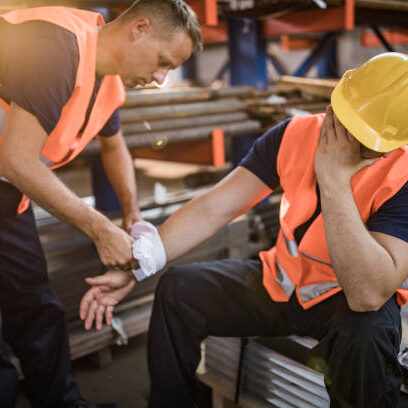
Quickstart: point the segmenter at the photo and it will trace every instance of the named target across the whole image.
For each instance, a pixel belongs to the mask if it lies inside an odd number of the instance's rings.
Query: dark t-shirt
[[[244,167],[253,173],[272,189],[278,187],[280,183],[277,168],[277,158],[280,145],[286,128],[290,121],[289,119],[272,128],[259,138],[258,138],[245,158],[241,161],[240,166]],[[371,231],[380,232],[394,236],[408,242],[408,182],[399,190],[399,192],[383,204],[376,213],[372,214],[368,220],[366,226]],[[295,232],[295,239],[299,243],[311,222],[314,220],[321,211],[319,192],[317,187],[318,198],[319,197],[317,208],[311,219],[303,225],[298,227]]]
[[[75,35],[60,27],[46,22],[34,21],[15,25],[0,19],[0,97],[8,102],[13,101],[24,109],[36,116],[45,131],[49,134],[53,131],[61,115],[62,109],[74,91],[79,60],[79,53]],[[99,133],[104,136],[111,136],[117,133],[120,128],[119,110],[117,109]],[[94,92],[87,113],[84,128],[88,120],[98,90],[102,80],[96,77]]]

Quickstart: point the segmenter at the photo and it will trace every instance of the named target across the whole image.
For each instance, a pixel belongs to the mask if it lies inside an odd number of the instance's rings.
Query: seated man
[[[157,288],[148,336],[148,354],[151,383],[150,407],[193,407],[196,369],[200,358],[200,342],[208,336],[278,336],[294,334],[314,337],[320,341],[312,352],[324,362],[326,385],[333,407],[396,407],[402,378],[397,360],[401,336],[400,306],[407,302],[408,252],[408,147],[408,116],[406,111],[408,96],[408,55],[388,53],[373,58],[358,69],[347,72],[333,92],[332,103],[324,114],[293,118],[275,127],[257,140],[249,154],[233,172],[210,191],[188,203],[161,226],[159,232],[169,262],[214,234],[217,230],[258,203],[280,184],[284,191],[280,211],[280,230],[276,246],[260,254],[260,260],[229,259],[170,268],[162,277]],[[97,328],[101,328],[103,316],[110,323],[113,307],[134,287],[135,281],[128,272],[113,271],[87,281],[92,286],[81,302],[81,315],[88,330],[96,319]]]

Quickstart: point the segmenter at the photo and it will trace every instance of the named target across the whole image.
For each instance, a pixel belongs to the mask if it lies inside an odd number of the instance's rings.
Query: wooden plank
[[[113,360],[112,357],[112,350],[111,346],[108,346],[90,355],[89,358],[97,367],[102,368],[107,366],[111,364]]]
[[[330,99],[332,93],[334,89],[338,82],[338,79],[325,79],[309,78],[286,76],[282,76],[277,80],[277,85],[278,91],[283,92],[290,92],[296,90],[304,91],[314,96],[318,96],[323,97]]]

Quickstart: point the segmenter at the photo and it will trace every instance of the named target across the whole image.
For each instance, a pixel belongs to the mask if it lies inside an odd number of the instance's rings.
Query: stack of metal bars
[[[298,408],[324,408],[330,405],[329,398],[325,388],[323,375],[298,362],[283,355],[256,341],[251,341],[246,346],[244,356],[242,372],[240,382],[238,376],[239,359],[241,354],[241,340],[237,338],[229,338],[209,337],[205,342],[205,362],[206,374],[215,378],[228,388],[235,390],[239,381],[240,385],[240,395],[247,400],[255,401],[257,407]],[[309,341],[310,346],[315,343]],[[296,341],[296,335],[292,340]]]
[[[250,119],[246,111],[246,105],[243,99],[253,96],[254,92],[253,88],[247,86],[243,87],[230,87],[218,89],[205,88],[158,90],[128,90],[126,102],[120,111],[122,127],[128,149],[147,148],[158,150],[168,145],[181,142],[207,140],[211,138],[212,131],[216,128],[222,128],[226,136],[236,136],[248,134],[258,134],[261,129],[260,122]],[[93,140],[80,155],[85,156],[91,156],[99,153],[99,144]]]

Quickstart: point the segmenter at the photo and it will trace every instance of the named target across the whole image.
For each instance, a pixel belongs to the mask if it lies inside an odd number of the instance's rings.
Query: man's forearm
[[[226,218],[219,216],[207,205],[208,201],[208,193],[189,202],[174,214],[158,229],[167,255],[167,261],[171,261],[184,254],[216,233],[219,229],[230,221],[233,217]]]
[[[383,294],[388,292],[385,290],[387,278],[395,267],[392,258],[385,248],[378,243],[363,224],[352,193],[351,187],[348,185],[341,188],[334,186],[327,188],[321,188],[321,201],[327,245],[333,268],[337,278],[343,289],[351,306],[355,306],[356,310],[365,310],[374,309],[384,301]]]
[[[118,198],[124,214],[137,213],[139,212],[135,172],[132,159],[121,134],[113,148],[108,148],[101,145],[101,155],[103,164],[108,177]]]
[[[7,169],[3,169],[3,174],[18,188],[39,205],[59,219],[67,223],[76,227],[92,238],[97,236],[101,228],[110,224],[106,217],[86,205],[72,192],[39,160],[23,161],[14,160],[13,165],[7,166]]]

